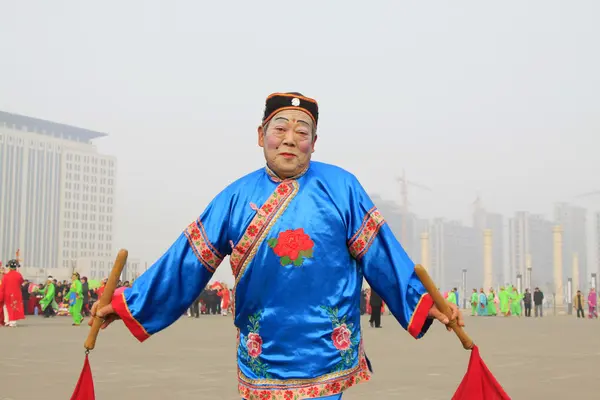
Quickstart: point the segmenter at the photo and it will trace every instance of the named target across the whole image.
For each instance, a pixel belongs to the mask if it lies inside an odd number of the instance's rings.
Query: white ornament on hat
[[[291,101],[291,103],[293,106],[298,107],[300,104],[300,99],[296,98],[293,98]]]

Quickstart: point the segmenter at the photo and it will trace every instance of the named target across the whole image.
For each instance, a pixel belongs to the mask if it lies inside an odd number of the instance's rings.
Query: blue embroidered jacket
[[[357,383],[370,379],[370,369],[362,344],[359,308],[363,278],[379,293],[400,324],[415,338],[420,338],[431,325],[427,315],[433,303],[415,274],[413,264],[356,178],[341,168],[318,162],[312,162],[306,172],[292,179],[280,180],[267,168],[260,169],[232,183],[213,200],[199,218],[188,226],[167,252],[129,288],[114,294],[112,305],[135,337],[142,341],[174,323],[199,295],[225,256],[229,257],[235,280],[233,301],[234,323],[238,330],[238,375],[240,395],[245,398],[297,399],[336,394]]]

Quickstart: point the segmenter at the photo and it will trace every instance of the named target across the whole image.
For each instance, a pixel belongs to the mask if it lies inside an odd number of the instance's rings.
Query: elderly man
[[[119,317],[138,340],[143,341],[175,322],[198,296],[224,258],[228,254],[235,281],[233,300],[234,323],[237,329],[238,388],[243,399],[297,399],[317,397],[339,399],[346,388],[370,380],[371,370],[362,340],[359,307],[363,277],[379,293],[400,324],[416,339],[424,335],[434,317],[447,325],[448,319],[437,310],[415,274],[413,264],[356,178],[341,168],[310,160],[317,140],[318,105],[316,101],[297,93],[274,93],[267,98],[263,119],[258,129],[258,145],[263,148],[266,166],[239,179],[217,195],[198,219],[189,225],[165,254],[129,288],[115,293],[111,304],[99,310],[94,306],[92,313],[107,318],[104,327]],[[463,320],[456,307],[452,306],[454,317]]]

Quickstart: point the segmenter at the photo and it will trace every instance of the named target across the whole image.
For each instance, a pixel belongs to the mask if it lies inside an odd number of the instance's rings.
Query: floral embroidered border
[[[302,383],[297,383],[293,381],[282,381],[282,383],[274,386],[268,385],[254,385],[244,381],[239,373],[238,391],[242,398],[249,400],[297,400],[301,399],[323,397],[338,394],[352,386],[369,381],[372,377],[361,345],[359,363],[357,367],[348,371],[346,375],[338,376],[322,381],[318,381]]]
[[[265,170],[270,179],[274,182],[279,183],[283,181],[282,179],[277,176],[275,172],[271,170],[268,166],[267,167],[266,165]],[[300,173],[296,175],[286,179],[287,180],[296,180],[304,175],[308,170],[310,165],[307,165]]]
[[[298,185],[297,181],[282,181],[261,208],[257,210],[256,214],[248,226],[241,239],[233,249],[230,257],[230,261],[233,275],[237,278],[241,268],[251,251],[257,243],[276,214],[297,189]]]
[[[291,201],[299,191],[299,183],[295,180],[287,180],[280,183],[271,195],[265,202],[261,208],[256,210],[256,214],[248,226],[241,239],[233,248],[230,258],[230,263],[235,280],[233,289],[232,310],[233,315],[235,315],[236,301],[236,292],[237,286],[246,268],[256,253],[259,246],[265,239],[272,225],[283,213]]]
[[[366,253],[385,221],[383,217],[376,207],[374,207],[370,210],[369,210],[363,220],[363,222],[353,237],[348,241],[348,247],[352,256],[357,259],[361,258]]]
[[[205,267],[209,272],[214,273],[217,268],[223,260],[223,257],[209,241],[203,226],[200,220],[197,220],[190,224],[185,230],[185,234],[191,247],[198,259]]]

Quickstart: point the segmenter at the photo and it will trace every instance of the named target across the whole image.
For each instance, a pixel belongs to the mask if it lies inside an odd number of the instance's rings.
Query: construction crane
[[[485,219],[485,210],[483,207],[483,203],[481,197],[479,193],[477,193],[477,197],[471,205],[473,210],[473,223],[476,228],[484,229],[486,224]],[[483,214],[483,221],[481,218]]]
[[[471,204],[475,211],[479,211],[479,210],[483,209],[483,205],[480,194],[478,193],[476,198],[472,204]]]
[[[403,215],[402,220],[401,243],[407,243],[407,233],[406,235],[407,226],[406,221],[408,217],[409,213],[408,188],[408,186],[412,186],[418,188],[429,191],[433,191],[430,188],[421,184],[407,180],[404,168],[402,171],[402,176],[396,177],[396,179],[400,184],[401,188],[402,204],[402,213]]]
[[[581,198],[588,197],[596,195],[600,195],[600,191],[593,191],[595,192],[590,192],[582,194],[579,195],[574,198]]]

